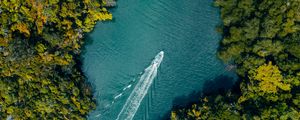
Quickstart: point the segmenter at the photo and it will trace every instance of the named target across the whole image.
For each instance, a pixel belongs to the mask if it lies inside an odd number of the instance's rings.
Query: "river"
[[[220,23],[219,10],[213,6],[213,0],[118,0],[118,6],[110,10],[113,14],[115,20],[108,22],[99,22],[91,33],[86,36],[87,43],[84,48],[82,56],[83,62],[83,70],[89,81],[94,87],[94,94],[97,101],[97,109],[89,114],[89,120],[116,120],[126,101],[132,92],[139,79],[154,58],[160,51],[164,51],[164,57],[159,68],[157,70],[157,74],[145,97],[143,99],[133,119],[136,120],[157,120],[161,119],[169,113],[174,104],[182,102],[180,98],[202,89],[205,81],[212,80],[221,74],[225,75],[230,73],[225,70],[225,65],[216,57],[216,53],[221,36],[216,30],[216,26]]]

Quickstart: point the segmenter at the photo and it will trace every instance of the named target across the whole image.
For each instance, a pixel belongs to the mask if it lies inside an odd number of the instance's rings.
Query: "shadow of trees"
[[[187,95],[180,96],[176,97],[173,101],[173,109],[178,109],[186,107],[196,103],[199,103],[201,98],[204,96],[210,95],[214,95],[219,94],[223,95],[230,89],[232,89],[238,87],[235,79],[232,77],[224,75],[220,75],[211,80],[206,80],[203,85],[202,90],[197,91],[193,91],[193,92]],[[171,118],[169,118],[170,116],[171,110],[169,111],[163,115],[162,119],[164,120],[168,120]]]

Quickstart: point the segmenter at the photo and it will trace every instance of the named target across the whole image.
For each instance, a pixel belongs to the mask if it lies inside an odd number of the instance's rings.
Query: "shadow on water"
[[[230,89],[234,86],[236,82],[235,82],[236,80],[232,77],[224,75],[220,75],[210,80],[206,80],[203,85],[202,90],[197,91],[193,91],[193,92],[187,95],[180,96],[176,97],[173,101],[173,109],[176,109],[186,107],[191,105],[195,103],[199,103],[201,97],[208,95],[223,94],[225,94],[226,91]],[[165,120],[169,120],[170,118],[170,116],[171,110],[169,111],[163,115],[162,119]]]
[[[84,43],[81,48],[81,56],[84,56],[82,55],[86,54],[87,50],[86,51],[87,46],[92,45],[93,44],[93,40],[91,36],[87,34],[84,34],[84,39],[83,37]],[[83,61],[82,57],[81,59],[81,61]]]
[[[88,33],[84,33],[83,39],[84,43],[81,47],[81,56],[85,56],[83,55],[87,53],[87,52],[86,48],[91,45],[93,44],[94,40],[92,36],[90,36],[91,32],[92,34],[95,29],[96,28],[94,28],[93,30]],[[102,24],[113,23],[117,20],[114,18],[112,20],[108,21],[101,21],[96,24]],[[83,61],[82,57],[81,60]]]

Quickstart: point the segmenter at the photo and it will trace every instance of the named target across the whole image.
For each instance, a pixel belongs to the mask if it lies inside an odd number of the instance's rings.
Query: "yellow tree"
[[[280,71],[279,70],[277,66],[273,65],[272,66],[272,62],[268,62],[270,63],[261,66],[256,69],[254,73],[249,77],[253,77],[249,79],[252,79],[256,81],[260,81],[258,83],[259,89],[257,89],[261,92],[268,93],[277,93],[278,89],[279,90],[289,91],[291,89],[289,84],[285,84],[283,81],[283,78]]]
[[[240,97],[239,101],[240,103],[247,100],[247,99],[251,98],[255,99],[260,96],[265,97],[269,100],[276,101],[278,100],[278,98],[276,94],[281,91],[290,91],[291,89],[291,85],[287,83],[286,82],[281,74],[280,70],[279,69],[276,65],[272,65],[272,62],[267,63],[269,64],[265,64],[258,67],[257,69],[249,71],[249,77],[250,83],[248,84],[244,84],[241,86],[243,95]]]

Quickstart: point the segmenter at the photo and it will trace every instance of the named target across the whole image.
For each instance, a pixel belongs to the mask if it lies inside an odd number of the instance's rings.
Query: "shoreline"
[[[86,119],[89,112],[96,108],[96,103],[92,94],[91,86],[82,72],[80,57],[82,45],[85,42],[82,36],[92,31],[97,21],[112,20],[112,16],[99,1],[91,0],[87,4],[83,1],[78,1],[70,2],[57,0],[46,4],[44,1],[26,1],[6,2],[0,3],[1,12],[0,17],[0,21],[3,32],[0,29],[0,87],[3,89],[0,89],[0,109],[0,119],[8,119],[6,118],[18,119]],[[59,9],[46,9],[52,7]],[[88,13],[83,11],[89,11]]]
[[[117,6],[117,4],[116,0],[103,0],[104,4],[105,3],[104,7],[113,7]]]

